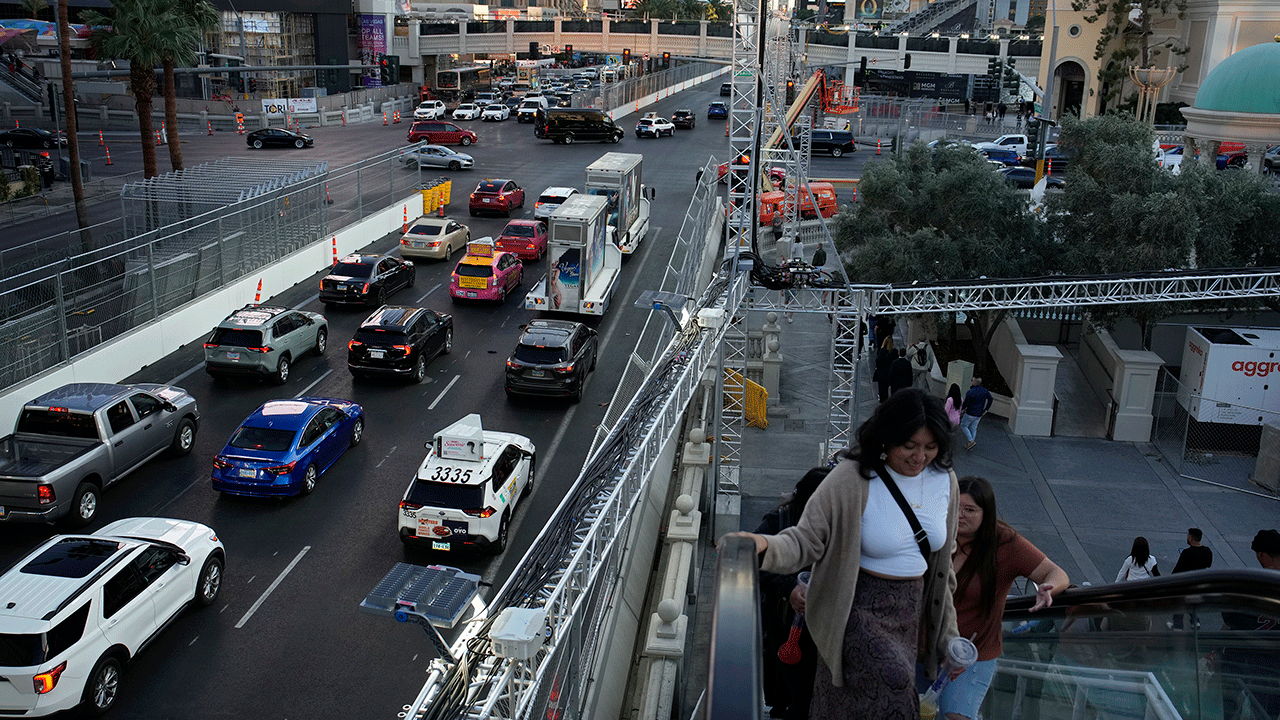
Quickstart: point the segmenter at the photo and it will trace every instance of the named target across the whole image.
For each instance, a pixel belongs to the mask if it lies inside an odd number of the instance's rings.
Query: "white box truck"
[[[1182,360],[1178,400],[1193,419],[1203,422],[1256,425],[1280,419],[1280,330],[1260,328],[1188,327]]]
[[[608,227],[607,216],[608,201],[604,196],[581,194],[572,195],[550,215],[548,248],[545,255],[547,271],[526,296],[526,309],[594,315],[603,315],[607,309],[618,282],[621,264],[621,253],[615,245],[607,240]]]
[[[648,233],[651,199],[656,196],[656,191],[645,187],[642,182],[643,154],[608,152],[585,169],[586,193],[590,195],[601,195],[609,200],[609,222],[612,241],[624,255],[632,254]]]

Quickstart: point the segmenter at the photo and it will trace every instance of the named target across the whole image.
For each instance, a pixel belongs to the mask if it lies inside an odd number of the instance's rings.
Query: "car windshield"
[[[235,448],[273,452],[284,452],[290,449],[296,434],[294,431],[272,428],[264,428],[248,426],[240,426],[227,444]]]
[[[493,268],[489,265],[476,265],[465,263],[459,263],[455,270],[455,274],[459,276],[488,278],[493,276]]]
[[[404,332],[400,330],[391,330],[380,328],[368,328],[358,330],[354,340],[357,342],[372,345],[404,345],[409,343]]]
[[[333,276],[356,278],[364,279],[369,278],[372,274],[373,265],[369,264],[348,262],[341,262],[332,268],[329,274]]]
[[[525,363],[540,365],[548,365],[563,362],[566,358],[566,350],[562,347],[540,347],[521,344],[517,346],[514,355],[515,359]]]
[[[443,226],[438,225],[419,224],[410,227],[409,234],[425,236],[435,236],[443,233]]]
[[[503,232],[503,236],[528,237],[534,237],[534,227],[531,225],[515,225],[513,224],[506,227]]]
[[[473,485],[434,482],[415,480],[409,490],[407,500],[423,506],[463,510],[484,507],[485,488],[483,484]]]

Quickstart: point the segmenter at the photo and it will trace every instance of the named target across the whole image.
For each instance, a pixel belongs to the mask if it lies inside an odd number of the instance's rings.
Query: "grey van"
[[[534,122],[535,137],[549,139],[558,144],[571,144],[577,140],[618,143],[622,138],[625,132],[603,111],[587,108],[551,108],[537,111]]]

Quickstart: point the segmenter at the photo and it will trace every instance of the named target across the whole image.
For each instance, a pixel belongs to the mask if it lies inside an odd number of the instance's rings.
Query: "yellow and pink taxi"
[[[468,243],[466,255],[458,262],[452,274],[450,285],[450,295],[456,301],[460,299],[493,300],[503,301],[511,290],[520,284],[522,277],[522,263],[516,254],[497,249],[492,237],[485,237]]]

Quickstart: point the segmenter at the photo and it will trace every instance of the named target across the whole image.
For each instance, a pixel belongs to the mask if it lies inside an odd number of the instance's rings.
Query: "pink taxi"
[[[522,280],[522,263],[516,254],[499,250],[491,237],[485,237],[468,243],[466,254],[457,264],[452,274],[449,293],[455,302],[460,299],[495,300],[502,301]]]

